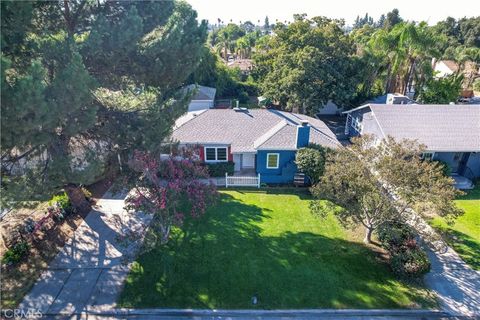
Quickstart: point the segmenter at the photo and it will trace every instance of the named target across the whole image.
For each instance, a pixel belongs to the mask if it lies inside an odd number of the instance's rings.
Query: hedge
[[[225,173],[228,173],[229,175],[233,175],[234,171],[234,162],[230,161],[228,162],[208,163],[206,165],[210,177],[221,177],[225,176]]]

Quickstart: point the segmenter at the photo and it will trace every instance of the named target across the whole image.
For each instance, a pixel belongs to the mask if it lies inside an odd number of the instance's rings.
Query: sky
[[[237,23],[249,20],[257,24],[259,19],[263,26],[265,16],[269,17],[270,23],[274,23],[276,19],[280,21],[291,21],[294,13],[306,13],[310,17],[322,15],[331,18],[344,18],[348,26],[352,24],[357,15],[364,16],[367,11],[376,21],[380,15],[395,8],[399,9],[400,14],[405,20],[426,21],[431,25],[450,16],[455,18],[480,16],[480,0],[377,0],[360,0],[356,1],[338,0],[240,0],[233,1],[224,0],[187,0],[198,13],[200,19],[206,19],[213,24],[217,22],[217,18],[221,18],[225,22],[230,22],[230,18]]]

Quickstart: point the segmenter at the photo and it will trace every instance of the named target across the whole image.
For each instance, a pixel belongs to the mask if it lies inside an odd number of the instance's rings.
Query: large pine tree
[[[110,165],[118,162],[118,156],[128,157],[134,149],[157,151],[160,143],[168,134],[175,118],[186,109],[186,101],[176,96],[178,89],[197,65],[206,36],[206,24],[197,22],[195,11],[186,3],[170,1],[150,1],[134,2],[116,1],[94,2],[86,0],[54,2],[26,2],[2,1],[1,39],[2,51],[1,95],[2,99],[1,114],[2,200],[9,202],[42,198],[62,189],[66,191],[75,207],[82,210],[89,209],[79,186],[96,181]]]

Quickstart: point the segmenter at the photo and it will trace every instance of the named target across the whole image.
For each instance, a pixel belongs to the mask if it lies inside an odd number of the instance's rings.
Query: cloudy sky
[[[267,14],[272,24],[276,18],[280,21],[291,20],[294,13],[307,13],[309,17],[321,15],[333,18],[343,18],[348,24],[352,24],[357,15],[363,15],[367,12],[375,19],[394,8],[398,8],[403,19],[419,21],[424,20],[431,24],[450,16],[457,18],[480,15],[480,0],[405,0],[400,1],[386,0],[359,0],[355,1],[339,0],[240,0],[233,1],[222,0],[186,0],[197,10],[200,19],[207,19],[211,23],[216,23],[218,17],[228,23],[231,19],[236,22],[249,20],[255,23],[260,20],[262,24]]]

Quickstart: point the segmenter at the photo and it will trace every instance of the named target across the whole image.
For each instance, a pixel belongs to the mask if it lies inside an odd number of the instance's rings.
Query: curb
[[[411,318],[414,317],[423,319],[427,318],[431,319],[462,318],[468,319],[468,317],[462,317],[454,316],[446,312],[438,310],[427,310],[423,309],[417,310],[389,309],[303,309],[257,310],[252,309],[240,310],[228,310],[222,309],[218,310],[212,309],[136,309],[122,308],[105,310],[93,308],[81,313],[82,315],[101,316],[123,317],[130,316],[147,316],[192,317],[246,317],[250,318],[263,317],[334,317],[407,317]]]

